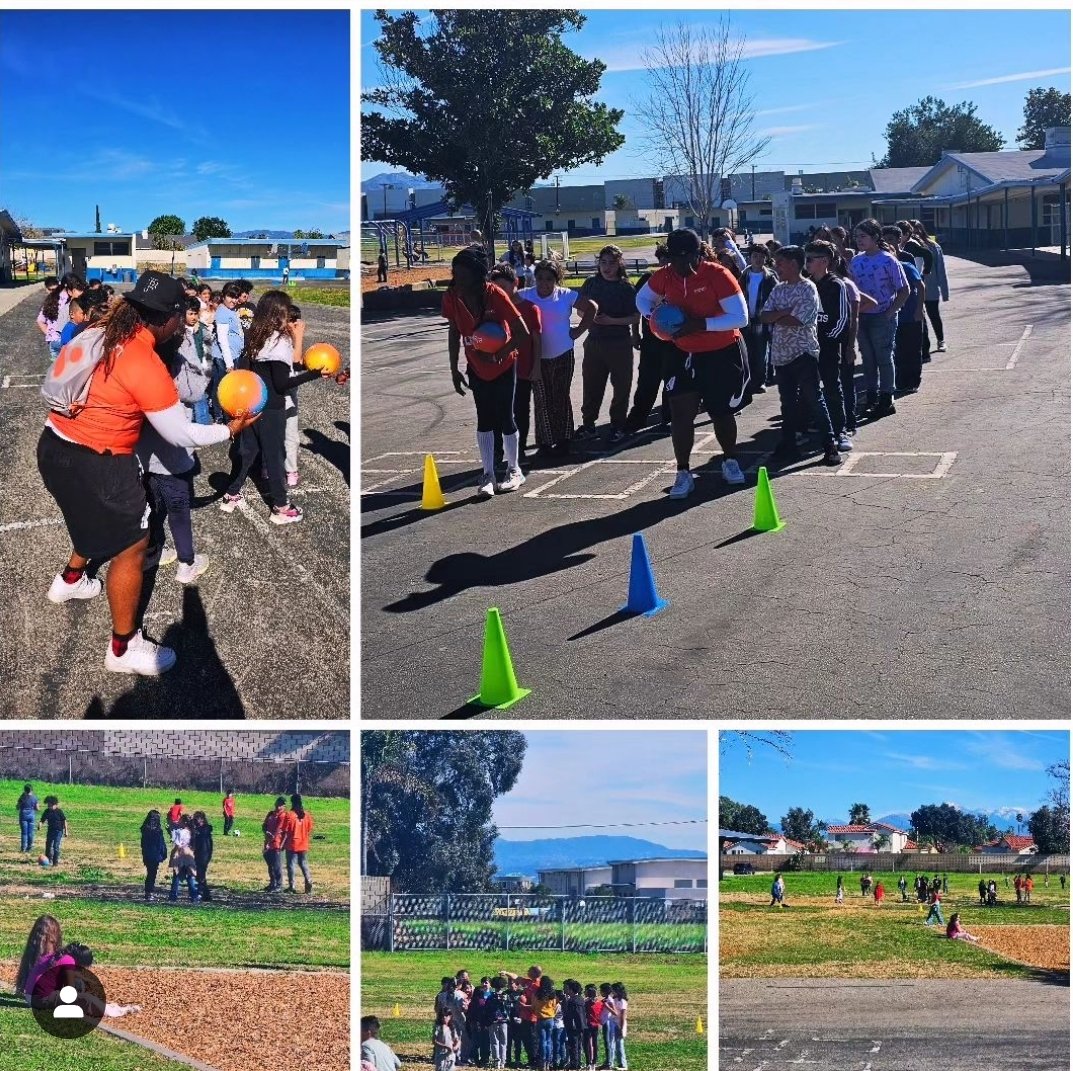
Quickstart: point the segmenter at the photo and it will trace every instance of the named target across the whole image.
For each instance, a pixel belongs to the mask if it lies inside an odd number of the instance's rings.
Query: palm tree
[[[872,841],[874,849],[877,853],[887,850],[891,844],[891,839],[889,834],[875,834]]]

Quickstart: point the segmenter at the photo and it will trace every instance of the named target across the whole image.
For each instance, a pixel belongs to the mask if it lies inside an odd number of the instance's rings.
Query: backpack
[[[41,393],[50,410],[70,418],[75,417],[85,408],[93,375],[104,356],[104,328],[97,327],[86,329],[62,349],[50,368],[41,387]],[[118,347],[117,357],[123,347]]]

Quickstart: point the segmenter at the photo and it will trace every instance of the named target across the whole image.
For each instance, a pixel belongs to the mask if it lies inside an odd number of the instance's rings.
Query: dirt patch
[[[299,1069],[303,1071],[349,1071],[349,976],[342,972],[179,970],[99,967],[95,970],[111,1002],[141,1005],[142,1012],[109,1021],[122,1030],[157,1043],[223,1071],[264,1071],[268,1068]],[[14,973],[13,964],[3,968],[4,981],[10,986]]]
[[[816,964],[787,963],[743,964],[720,964],[719,977],[726,979],[737,978],[752,979],[759,978],[824,978],[881,980],[886,979],[973,979],[994,976],[991,972],[970,963],[944,962],[939,974],[935,962],[916,962],[899,958],[897,962],[853,960],[848,962],[832,961]]]
[[[1070,971],[1070,933],[1067,927],[1047,925],[1025,926],[1009,925],[1004,926],[973,926],[970,932],[979,937],[981,946],[999,955],[1017,962],[1046,970]]]
[[[377,283],[375,270],[361,272],[361,287],[362,293],[376,290],[385,285],[393,287],[446,280],[450,278],[451,271],[449,263],[424,265],[411,269],[403,269],[389,268],[388,284]]]

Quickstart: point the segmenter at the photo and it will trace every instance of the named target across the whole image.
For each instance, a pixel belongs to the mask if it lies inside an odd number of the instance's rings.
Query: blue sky
[[[886,151],[883,131],[892,114],[930,94],[950,102],[973,101],[983,121],[1001,130],[1013,149],[1027,91],[1037,86],[1070,89],[1070,15],[1064,11],[994,10],[915,11],[734,11],[731,25],[747,39],[749,50],[758,54],[749,60],[759,128],[773,139],[757,170],[817,171],[866,168]],[[608,64],[599,99],[628,113],[620,127],[628,142],[599,168],[589,165],[563,176],[568,185],[655,174],[654,169],[639,153],[638,128],[630,119],[631,105],[647,96],[641,51],[661,24],[717,22],[719,13],[589,10],[583,30],[564,39],[574,51]],[[361,14],[362,88],[377,85],[380,76],[373,47],[378,27],[370,11]],[[362,179],[387,169],[381,163],[362,161]],[[866,59],[878,64],[875,74],[858,73]]]
[[[528,746],[522,771],[512,792],[497,799],[492,812],[503,839],[515,841],[605,834],[634,836],[674,848],[706,850],[706,824],[622,827],[622,823],[644,823],[704,819],[707,815],[707,737],[703,732],[602,730],[598,731],[526,731]],[[615,825],[620,828],[507,828],[525,826],[579,826],[583,823]]]
[[[1048,766],[1069,757],[1070,733],[1038,731],[796,731],[791,734],[790,759],[761,744],[747,749],[731,734],[722,734],[718,794],[759,807],[775,828],[791,806],[802,806],[827,821],[845,820],[852,802],[868,803],[873,816],[912,811],[923,803],[955,803],[965,810],[990,812],[1005,808],[1027,814],[1039,807],[1053,783],[1045,771]]]
[[[334,233],[349,227],[349,15],[345,12],[175,10],[138,12],[97,10],[0,12],[0,157],[3,161],[2,206],[40,225],[92,230],[95,204],[101,204],[102,226],[112,222],[127,230],[141,229],[159,213],[176,213],[189,225],[202,215],[223,217],[233,230],[315,228]]]

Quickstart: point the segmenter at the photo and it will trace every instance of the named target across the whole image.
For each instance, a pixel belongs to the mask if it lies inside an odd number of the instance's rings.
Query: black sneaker
[[[880,393],[874,405],[868,410],[867,415],[869,419],[874,420],[882,418],[896,413],[896,409],[893,401],[893,395],[884,393]]]
[[[839,466],[844,462],[836,444],[828,444],[825,448],[822,463],[828,466]]]
[[[574,440],[585,441],[597,438],[597,432],[594,425],[584,424],[575,431],[574,436]]]
[[[613,428],[607,436],[606,441],[608,445],[616,445],[625,441],[628,437],[627,432],[621,428]]]

